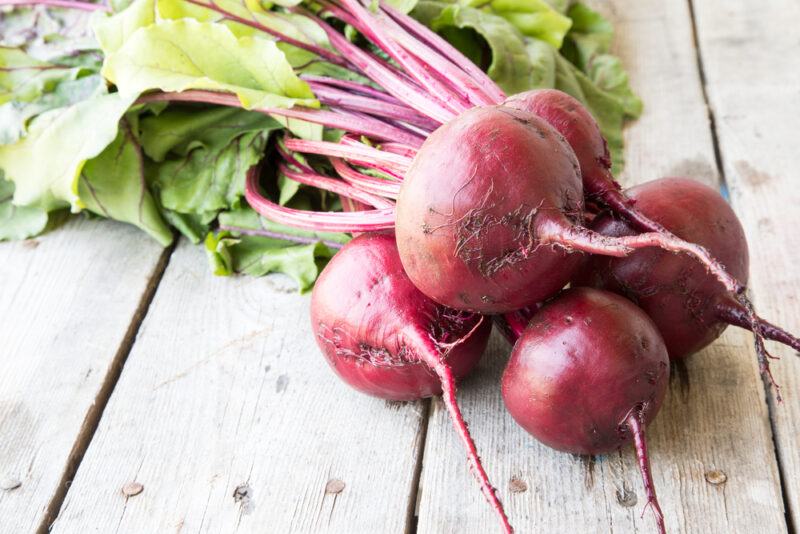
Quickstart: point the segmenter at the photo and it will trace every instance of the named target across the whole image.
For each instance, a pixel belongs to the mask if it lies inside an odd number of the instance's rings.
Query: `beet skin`
[[[492,326],[491,321],[477,314],[452,310],[430,300],[415,287],[402,268],[394,234],[361,234],[343,247],[326,266],[314,287],[311,306],[312,327],[319,346],[334,371],[349,385],[367,394],[391,400],[411,400],[440,394],[456,431],[465,448],[470,465],[485,497],[496,514],[504,532],[511,534],[512,527],[483,467],[458,405],[456,397],[456,380],[466,375],[476,366],[486,347]]]
[[[396,232],[401,258],[410,278],[424,293],[438,302],[453,308],[488,313],[511,311],[550,297],[565,285],[580,260],[580,254],[570,254],[562,248],[543,245],[539,239],[541,231],[549,224],[564,228],[583,222],[583,193],[577,161],[571,149],[557,132],[543,120],[529,113],[497,106],[470,109],[433,132],[420,149],[404,180],[397,204]]]
[[[486,347],[492,324],[478,315],[448,309],[430,300],[415,287],[403,271],[393,236],[389,234],[365,234],[352,241],[336,254],[319,278],[312,294],[312,325],[319,346],[334,371],[349,385],[367,394],[390,400],[412,400],[442,394],[440,379],[420,354],[421,342],[432,339],[437,343],[444,345],[460,341],[447,353],[446,360],[456,378],[463,378],[476,366]]]
[[[665,394],[669,375],[669,361],[665,346],[654,324],[646,315],[629,301],[612,293],[586,288],[574,288],[566,291],[537,312],[516,344],[502,378],[502,393],[507,409],[523,428],[545,444],[555,449],[576,454],[604,454],[618,449],[631,440],[631,433],[626,426],[626,419],[638,409],[646,426],[657,413]]]
[[[728,324],[719,317],[720,306],[739,306],[720,283],[692,258],[655,249],[644,249],[624,258],[593,256],[575,279],[575,283],[609,290],[627,297],[643,309],[655,323],[664,338],[671,358],[679,359],[698,351],[719,337]],[[732,209],[716,190],[689,178],[663,178],[628,189],[626,195],[635,200],[637,209],[681,238],[704,246],[743,284],[747,284],[749,259],[747,243],[743,229]],[[632,235],[636,232],[627,221],[603,214],[593,222],[592,229],[609,236]]]

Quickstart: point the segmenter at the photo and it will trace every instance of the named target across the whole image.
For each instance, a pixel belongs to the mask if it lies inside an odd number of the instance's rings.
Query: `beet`
[[[731,296],[732,310],[736,312],[729,320],[754,332],[754,343],[762,371],[772,385],[778,388],[769,370],[768,355],[762,339],[772,334],[782,337],[785,333],[766,323],[758,316],[746,295],[746,281],[740,279],[733,273],[726,270],[727,264],[700,243],[691,238],[681,239],[659,222],[655,216],[651,217],[628,195],[623,192],[611,173],[611,162],[606,142],[594,118],[576,99],[558,90],[545,89],[525,92],[508,98],[503,105],[533,113],[543,118],[563,135],[575,152],[580,165],[583,184],[588,202],[600,202],[630,222],[633,228],[651,234],[660,235],[663,241],[669,243],[673,251],[681,251],[693,256],[716,276]]]
[[[410,278],[426,295],[447,306],[481,312],[510,311],[547,298],[564,287],[581,258],[564,250],[540,245],[539,234],[551,221],[556,225],[568,227],[582,220],[583,196],[576,160],[571,150],[555,131],[542,120],[530,114],[495,106],[471,109],[433,132],[423,145],[406,175],[397,202],[396,227],[397,242],[403,264]]]
[[[592,257],[574,278],[574,284],[606,289],[627,297],[641,307],[653,320],[663,336],[671,359],[681,359],[704,348],[720,336],[729,323],[752,330],[747,310],[728,293],[723,286],[700,265],[687,256],[669,254],[659,250],[641,250],[625,258]],[[683,239],[697,243],[706,248],[725,265],[731,275],[746,284],[749,274],[749,253],[744,231],[736,215],[718,191],[689,178],[662,178],[629,189],[626,194],[636,202],[637,209]],[[592,229],[609,236],[633,235],[637,232],[628,221],[604,213],[593,222]],[[778,340],[800,351],[800,340],[777,327],[759,318],[760,333],[766,338]]]
[[[578,100],[566,93],[555,89],[541,89],[520,93],[510,97],[504,102],[505,106],[530,112],[542,118],[562,134],[574,151],[579,162],[584,189],[587,197],[593,200],[598,200],[628,219],[641,231],[650,232],[663,232],[664,228],[637,209],[634,204],[623,192],[611,173],[611,160],[606,140],[602,135],[599,126],[588,110]]]
[[[665,345],[656,327],[644,312],[627,300],[613,293],[589,288],[574,288],[565,291],[544,305],[535,315],[516,343],[502,378],[502,395],[507,408],[515,420],[528,432],[549,447],[574,454],[594,455],[612,453],[634,440],[648,500],[655,513],[660,529],[664,533],[663,517],[659,507],[650,472],[644,429],[658,413],[666,392],[669,378],[669,361]]]
[[[506,532],[511,532],[511,527],[483,468],[456,401],[456,379],[464,377],[476,366],[486,347],[492,323],[481,315],[448,309],[430,300],[413,285],[403,270],[392,234],[371,233],[359,236],[343,247],[323,270],[312,292],[311,315],[312,327],[319,346],[334,371],[348,384],[363,393],[390,400],[413,400],[441,394],[454,425],[467,450],[471,465],[485,496],[499,516]]]
[[[685,242],[666,232],[651,232],[621,237],[603,236],[584,227],[584,199],[580,170],[575,154],[561,135],[542,118],[527,112],[500,106],[489,106],[467,110],[432,133],[421,146],[402,183],[396,206],[396,236],[403,266],[414,284],[427,296],[448,307],[483,313],[506,313],[545,300],[561,289],[579,267],[581,256],[573,251],[624,257],[639,248],[656,247],[704,258],[707,252],[696,244]],[[732,292],[739,294],[743,287],[714,260],[702,261]]]

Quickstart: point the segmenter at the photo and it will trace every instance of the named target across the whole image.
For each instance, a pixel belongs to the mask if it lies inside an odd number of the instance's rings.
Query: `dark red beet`
[[[662,533],[665,527],[651,478],[643,427],[655,417],[662,403],[669,381],[669,359],[661,336],[648,316],[629,301],[613,293],[587,288],[575,288],[567,290],[543,306],[535,315],[516,343],[502,378],[502,394],[506,407],[517,422],[541,442],[555,449],[575,454],[594,455],[610,453],[634,440],[649,504],[653,508]]]
[[[313,290],[311,312],[312,327],[319,346],[331,366],[344,381],[361,392],[390,400],[412,400],[441,394],[457,431],[467,450],[471,465],[485,496],[500,517],[506,533],[512,531],[501,504],[489,482],[456,402],[455,380],[466,375],[476,366],[486,347],[492,323],[480,315],[448,309],[430,300],[413,285],[403,270],[393,234],[372,234],[360,235],[343,247],[323,270]]]
[[[489,313],[509,312],[545,300],[562,288],[581,262],[581,255],[567,253],[576,250],[597,254],[624,256],[639,248],[654,247],[701,256],[704,252],[699,246],[684,242],[667,233],[653,232],[618,238],[603,236],[583,227],[584,208],[582,187],[575,155],[561,135],[542,119],[530,113],[500,106],[491,106],[467,110],[433,132],[421,147],[407,172],[397,200],[396,235],[403,266],[414,284],[429,297],[450,308]],[[735,292],[740,286],[715,262],[705,264]]]
[[[634,204],[625,195],[611,173],[611,160],[607,145],[598,125],[590,113],[578,100],[564,92],[553,89],[540,89],[517,94],[510,97],[504,102],[505,106],[530,112],[542,118],[562,134],[573,149],[579,162],[586,198],[596,199],[607,205],[633,222],[639,230],[649,232],[660,232],[664,229],[634,208]]]
[[[431,298],[450,307],[493,313],[513,310],[547,298],[564,286],[581,258],[561,250],[540,246],[536,231],[550,219],[566,226],[582,222],[583,194],[576,161],[570,149],[557,133],[541,119],[523,112],[493,106],[471,109],[433,132],[422,147],[406,175],[397,204],[396,235],[403,265],[414,283]]]
[[[683,252],[693,256],[716,276],[737,304],[737,319],[754,333],[754,343],[762,371],[771,383],[776,386],[769,370],[768,357],[762,338],[769,335],[767,326],[756,314],[751,303],[745,295],[746,282],[726,271],[724,262],[705,247],[691,239],[680,240],[654,217],[650,217],[635,201],[623,192],[611,173],[611,163],[606,143],[596,122],[588,111],[576,99],[558,90],[545,89],[521,93],[508,98],[504,105],[533,113],[543,118],[563,135],[575,152],[579,161],[584,190],[588,201],[598,201],[605,204],[614,212],[624,217],[638,230],[658,235],[664,243],[669,243],[672,251]]]
[[[640,306],[656,324],[663,336],[671,358],[680,359],[700,350],[719,337],[729,323],[751,329],[747,311],[726,291],[724,287],[699,264],[686,256],[665,253],[659,250],[641,250],[625,258],[613,259],[597,256],[591,257],[574,280],[575,284],[602,288],[624,295]],[[744,231],[733,210],[716,190],[688,178],[663,178],[629,189],[626,194],[636,201],[637,209],[681,238],[706,247],[742,284],[748,281],[749,254]],[[594,230],[609,236],[631,235],[637,233],[628,222],[605,214],[597,218],[592,225]],[[800,350],[800,340],[761,319],[761,332],[766,338],[774,339]]]

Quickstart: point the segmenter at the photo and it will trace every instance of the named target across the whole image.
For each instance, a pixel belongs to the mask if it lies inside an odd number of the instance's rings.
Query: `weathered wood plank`
[[[779,483],[763,390],[746,334],[730,330],[718,343],[687,361],[690,388],[673,379],[667,401],[649,433],[655,480],[670,532],[786,532]],[[585,460],[551,451],[520,430],[503,408],[498,385],[509,348],[496,339],[477,376],[465,383],[460,391],[465,414],[489,473],[509,511],[512,522],[520,532],[652,532],[655,524],[648,512],[641,520],[643,493],[632,449],[601,459],[590,469]],[[616,1],[597,5],[611,17],[617,30],[617,48],[646,107],[644,116],[627,130],[627,184],[668,175],[689,174],[710,184],[717,180],[713,143],[697,67],[689,9],[687,3],[634,0]],[[420,488],[419,533],[481,533],[498,531],[494,517],[480,497],[460,490],[458,482],[467,471],[439,402],[435,402],[428,432]],[[708,482],[705,475],[716,470],[724,472],[728,481],[719,486]]]
[[[45,524],[52,500],[63,494],[63,477],[74,469],[74,463],[84,450],[116,372],[129,347],[150,284],[156,282],[163,267],[158,264],[164,250],[136,229],[115,223],[75,220],[64,227],[35,240],[0,244],[0,360],[4,369],[0,373],[0,476],[6,488],[19,484],[15,489],[0,489],[0,532],[34,532]]]
[[[751,289],[761,314],[792,331],[800,332],[800,299],[797,294],[800,283],[800,236],[796,230],[800,224],[800,195],[796,157],[800,149],[800,43],[800,3],[790,0],[755,3],[739,0],[711,0],[695,3],[696,22],[710,105],[714,113],[722,161],[733,204],[746,229],[751,253]],[[784,404],[776,405],[773,391],[769,396],[784,487],[793,524],[800,525],[800,364],[792,350],[771,344],[772,353],[783,358],[772,365],[776,380],[783,388]]]
[[[175,251],[115,390],[52,531],[77,532],[86,524],[101,532],[165,532],[177,530],[196,532],[404,532],[408,526],[427,407],[426,403],[391,404],[356,393],[339,381],[324,361],[315,344],[308,319],[308,298],[274,285],[279,278],[216,278],[209,273],[201,249],[182,245]],[[145,486],[141,495],[126,498],[120,488],[134,480]]]

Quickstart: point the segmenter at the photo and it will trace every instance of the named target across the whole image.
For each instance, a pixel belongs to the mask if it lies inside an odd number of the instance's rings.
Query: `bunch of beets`
[[[370,80],[371,84],[317,76],[304,77],[327,110],[273,109],[261,111],[314,122],[345,132],[337,142],[285,138],[277,146],[280,173],[300,183],[333,192],[342,199],[343,212],[313,212],[279,206],[260,192],[261,169],[255,166],[248,175],[246,198],[255,210],[270,220],[308,230],[346,232],[356,235],[326,266],[312,293],[311,320],[318,343],[329,364],[345,382],[364,393],[390,400],[413,400],[441,394],[483,492],[507,533],[513,530],[483,468],[456,401],[456,382],[475,368],[485,349],[494,322],[514,346],[500,385],[507,410],[524,429],[550,447],[575,454],[600,455],[634,442],[648,500],[661,532],[666,532],[650,473],[644,428],[658,413],[668,385],[671,360],[680,360],[708,345],[730,324],[752,330],[762,372],[774,387],[763,339],[773,339],[800,350],[800,340],[757,316],[745,294],[748,271],[748,249],[740,221],[717,191],[686,178],[662,178],[623,192],[613,178],[607,146],[594,119],[575,98],[555,90],[536,90],[509,97],[482,71],[434,32],[384,3],[369,9],[358,0],[320,0],[318,13],[294,7],[324,28],[333,50],[274,35]],[[239,105],[235,96],[201,91],[146,96],[150,100],[179,100]],[[344,37],[343,26],[353,26],[370,43],[365,50]]]

